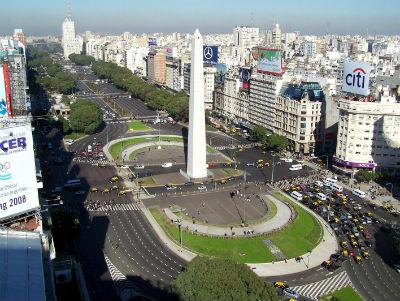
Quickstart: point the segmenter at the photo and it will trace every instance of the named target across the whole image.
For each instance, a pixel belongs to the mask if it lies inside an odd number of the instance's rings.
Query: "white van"
[[[326,195],[322,193],[317,193],[316,195],[317,199],[324,201],[327,199]]]
[[[314,184],[319,187],[323,187],[324,184],[320,181],[316,181]]]
[[[173,164],[170,162],[166,162],[162,164],[162,168],[168,168],[172,167]]]
[[[338,192],[342,192],[343,191],[343,187],[339,185],[336,183],[334,184],[332,184],[331,187],[332,189]]]
[[[292,191],[290,194],[293,198],[299,201],[301,201],[303,199],[303,195],[300,193],[296,191]]]
[[[323,184],[326,186],[330,187],[334,184],[336,184],[337,180],[335,179],[330,178],[326,178],[323,180]]]
[[[300,170],[304,167],[300,164],[296,164],[292,165],[289,169],[291,171],[295,171]]]
[[[352,194],[353,194],[361,198],[365,198],[366,194],[366,193],[358,189],[354,189],[352,190]]]

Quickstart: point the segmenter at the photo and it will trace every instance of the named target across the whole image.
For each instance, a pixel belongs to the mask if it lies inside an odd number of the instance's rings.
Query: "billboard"
[[[168,47],[166,48],[165,49],[165,53],[166,57],[171,58],[175,58],[177,55],[177,51],[176,47]]]
[[[226,64],[218,63],[216,66],[216,73],[215,82],[221,84],[223,84],[225,80],[225,76],[227,72],[227,68]]]
[[[242,88],[249,91],[250,87],[251,69],[247,68],[240,67],[239,70],[239,76],[240,80],[242,83]]]
[[[203,46],[203,63],[205,64],[209,64],[216,65],[218,62],[218,46]]]
[[[5,88],[5,92],[7,108],[7,115],[8,117],[12,117],[11,95],[11,86],[9,72],[8,64],[7,63],[3,63],[3,75]]]
[[[6,90],[4,74],[3,70],[3,66],[0,66],[0,119],[7,117],[8,108],[7,103]]]
[[[278,49],[273,49],[259,48],[257,58],[258,56],[258,68],[257,72],[275,75],[283,75],[282,58],[281,51]]]
[[[371,64],[367,62],[363,62],[347,60],[344,64],[343,80],[342,91],[355,94],[366,96],[368,95],[369,84],[369,80],[371,68]]]
[[[27,124],[13,127],[0,129],[0,220],[30,211],[40,207],[37,189],[36,172],[33,148],[33,142],[31,126]]]
[[[148,41],[148,45],[151,46],[157,46],[157,42],[156,38],[149,38]]]

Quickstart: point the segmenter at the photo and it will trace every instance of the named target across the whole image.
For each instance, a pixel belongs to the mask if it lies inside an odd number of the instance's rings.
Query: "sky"
[[[327,33],[336,34],[370,34],[384,34],[393,35],[400,34],[400,20],[398,16],[400,9],[400,0],[394,0],[249,0],[71,0],[72,16],[75,22],[76,32],[81,33],[87,30],[102,33],[113,33],[120,34],[126,31],[133,33],[176,32],[192,32],[198,27],[202,33],[231,33],[234,26],[247,25],[253,25],[265,29],[271,28],[276,19],[284,32],[299,31],[303,34],[312,34],[319,35]],[[67,13],[67,0],[19,0],[17,1],[6,1],[2,5],[2,18],[0,18],[0,35],[10,34],[14,28],[22,28],[27,35],[61,35],[61,24]],[[12,13],[4,14],[5,10]]]

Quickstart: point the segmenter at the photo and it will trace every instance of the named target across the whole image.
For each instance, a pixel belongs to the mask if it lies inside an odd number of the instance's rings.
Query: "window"
[[[305,117],[301,117],[301,121],[306,121],[306,118]]]

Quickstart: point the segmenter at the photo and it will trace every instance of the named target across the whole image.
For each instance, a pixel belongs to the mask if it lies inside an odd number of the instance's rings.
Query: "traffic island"
[[[266,274],[263,267],[258,264],[272,263],[279,260],[278,253],[282,253],[286,258],[293,258],[304,255],[310,250],[315,249],[322,239],[322,226],[311,214],[295,203],[291,202],[297,216],[284,227],[280,229],[275,229],[268,233],[259,234],[253,233],[247,234],[240,237],[229,235],[229,234],[217,237],[203,234],[195,233],[186,229],[167,217],[160,208],[150,208],[150,211],[155,219],[167,235],[176,243],[180,244],[180,236],[182,239],[182,246],[195,253],[213,257],[229,258],[241,263],[250,263],[255,264],[252,268],[260,269],[260,274]],[[273,248],[266,246],[267,241],[281,251],[274,254]]]

